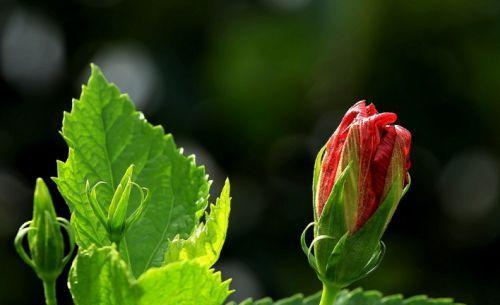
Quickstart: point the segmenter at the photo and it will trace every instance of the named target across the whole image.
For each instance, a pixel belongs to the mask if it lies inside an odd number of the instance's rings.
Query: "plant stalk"
[[[44,291],[46,303],[46,305],[57,305],[56,292],[56,285],[55,280],[51,280],[53,281],[43,281]]]
[[[339,293],[341,289],[339,286],[326,283],[323,283],[323,288],[322,293],[321,300],[319,305],[333,305],[335,300]]]

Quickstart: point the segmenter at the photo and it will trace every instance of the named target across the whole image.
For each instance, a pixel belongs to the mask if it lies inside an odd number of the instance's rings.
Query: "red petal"
[[[387,174],[393,154],[394,146],[396,138],[396,132],[394,126],[387,126],[382,132],[381,138],[373,157],[372,161],[371,161],[369,173],[364,186],[362,186],[366,191],[359,208],[357,224],[357,230],[373,215],[381,201],[385,186]]]
[[[402,140],[403,146],[403,152],[405,159],[405,171],[404,175],[405,179],[405,184],[408,183],[408,178],[406,174],[406,172],[410,169],[411,165],[410,155],[411,141],[411,133],[406,129],[398,125],[395,125],[395,127],[398,139]]]
[[[317,207],[317,216],[321,215],[323,209],[328,199],[336,178],[337,170],[340,158],[351,124],[357,120],[359,116],[362,116],[366,111],[365,101],[360,101],[351,107],[344,116],[338,127],[326,144],[325,154],[322,161],[322,166],[321,173],[318,184],[319,188],[318,190]]]
[[[377,113],[358,122],[360,125],[360,153],[359,166],[360,168],[358,184],[359,189],[358,218],[356,224],[356,230],[364,224],[371,216],[377,208],[380,203],[380,198],[383,192],[388,165],[392,156],[392,152],[396,134],[394,128],[389,128],[389,124],[395,122],[397,118],[396,114],[392,113]]]
[[[404,145],[403,144],[404,151],[404,155],[406,159],[407,164],[406,165],[406,169],[407,171],[410,167],[410,157],[411,137],[411,133],[406,129],[398,125],[394,125],[397,133],[398,138],[399,138],[403,141]]]
[[[369,116],[373,115],[378,113],[378,112],[375,107],[373,103],[370,103],[367,107],[367,112]]]
[[[371,217],[378,207],[384,194],[386,181],[390,164],[393,157],[396,141],[401,142],[397,147],[402,147],[405,160],[404,175],[411,165],[409,155],[411,143],[411,135],[406,129],[397,125],[389,125],[397,121],[397,115],[393,113],[379,113],[373,104],[366,105],[365,101],[360,101],[350,108],[347,112],[339,126],[327,143],[325,154],[322,161],[322,167],[318,186],[317,215],[320,215],[329,196],[337,177],[339,164],[349,132],[352,128],[358,129],[359,139],[356,139],[358,155],[359,168],[357,189],[359,196],[356,224],[354,230],[358,229]]]

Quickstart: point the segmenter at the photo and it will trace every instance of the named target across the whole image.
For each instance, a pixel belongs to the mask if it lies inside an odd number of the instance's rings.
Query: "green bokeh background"
[[[41,304],[42,289],[34,274],[16,255],[11,244],[18,226],[30,217],[32,191],[37,177],[47,178],[56,175],[55,159],[66,159],[66,147],[59,133],[63,110],[69,110],[71,98],[79,96],[81,83],[88,77],[90,61],[98,63],[110,80],[131,94],[150,121],[164,126],[188,153],[194,153],[214,179],[213,194],[217,195],[226,176],[232,181],[233,211],[228,239],[218,266],[226,277],[234,277],[235,301],[249,296],[281,298],[297,292],[310,294],[321,288],[299,247],[299,234],[312,217],[310,185],[315,154],[335,128],[346,109],[361,98],[375,103],[379,110],[397,112],[400,123],[413,133],[412,189],[402,201],[384,239],[389,248],[380,269],[359,283],[363,288],[408,295],[425,293],[435,297],[451,296],[467,304],[496,305],[500,303],[500,189],[500,2],[492,0],[397,1],[393,0],[287,0],[235,1],[173,0],[153,1],[121,0],[1,0],[0,5],[0,252],[0,304]],[[59,214],[67,216],[67,208],[51,183]],[[70,297],[62,278],[59,291],[61,304],[70,304]],[[39,33],[40,29],[48,31],[45,37]],[[51,36],[59,48],[53,48]]]

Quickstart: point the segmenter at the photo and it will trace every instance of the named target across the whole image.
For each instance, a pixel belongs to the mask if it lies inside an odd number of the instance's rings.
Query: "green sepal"
[[[345,286],[348,285],[372,272],[379,264],[385,248],[381,243],[381,238],[402,195],[402,179],[398,176],[393,182],[387,195],[382,203],[371,217],[358,231],[349,234],[342,243],[337,245],[336,254],[332,253],[335,257],[331,258],[327,267],[326,276],[329,281]]]
[[[308,230],[314,226],[315,226],[315,222],[310,222],[303,231],[301,235],[300,241],[301,243],[301,247],[304,253],[307,257],[310,265],[316,272],[317,273],[319,272],[317,268],[317,264],[315,256],[312,254],[311,247],[307,245],[306,236]],[[313,246],[312,243],[311,246]]]
[[[340,259],[345,248],[345,243],[349,236],[349,232],[346,232],[338,241],[335,245],[335,246],[328,259],[326,267],[325,277],[328,279],[328,278],[332,278],[331,270],[335,269],[331,267],[338,265],[339,259]]]
[[[132,181],[132,185],[136,186],[140,193],[141,198],[140,201],[139,205],[135,211],[126,219],[125,224],[125,230],[127,230],[136,222],[141,218],[145,209],[147,203],[150,197],[149,189],[141,186],[133,182]],[[143,194],[146,193],[146,195]]]
[[[337,243],[347,231],[344,213],[343,194],[344,185],[347,177],[349,176],[351,165],[349,164],[339,176],[333,187],[328,199],[319,218],[315,227],[315,236],[325,235],[332,238],[324,239],[320,242],[316,243],[314,250],[319,270],[321,274],[325,274],[329,257]]]
[[[102,181],[98,183],[91,189],[90,187],[90,183],[87,179],[86,184],[86,191],[87,201],[88,201],[93,212],[103,226],[107,227],[107,217],[98,201],[97,194],[97,188],[101,185],[105,184],[106,183]]]
[[[321,171],[321,167],[323,156],[326,148],[325,144],[319,151],[316,157],[314,166],[313,179],[313,186],[312,190],[313,198],[313,209],[314,219],[316,222],[318,218],[317,207],[316,203],[317,201],[317,186],[319,182],[319,179]]]

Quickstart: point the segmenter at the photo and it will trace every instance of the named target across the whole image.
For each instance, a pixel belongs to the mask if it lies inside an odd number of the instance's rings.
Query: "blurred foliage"
[[[56,174],[55,159],[66,159],[65,145],[59,134],[63,110],[69,110],[71,98],[76,97],[89,71],[88,63],[97,60],[110,80],[135,97],[125,84],[142,84],[145,75],[155,81],[140,107],[154,124],[162,124],[189,153],[196,153],[199,163],[206,163],[214,182],[213,195],[218,193],[226,175],[232,178],[234,205],[228,239],[219,263],[224,276],[234,276],[235,300],[268,295],[276,299],[299,292],[309,295],[320,288],[299,248],[298,235],[312,218],[310,187],[314,154],[336,127],[345,109],[359,99],[372,100],[380,111],[397,111],[401,124],[412,131],[414,138],[412,188],[402,202],[385,238],[389,251],[379,270],[360,284],[365,288],[409,295],[424,293],[437,297],[448,296],[470,304],[495,305],[500,303],[500,267],[496,261],[500,254],[499,196],[500,110],[500,2],[493,0],[455,0],[431,1],[361,0],[347,1],[303,0],[194,1],[79,0],[63,1],[3,0],[0,4],[0,101],[0,248],[0,304],[39,304],[42,294],[38,281],[15,254],[11,241],[19,224],[30,217],[30,196],[37,176],[47,178]],[[111,47],[128,53],[130,44],[136,46],[152,66],[140,74],[133,54],[126,60],[106,63],[102,52]],[[51,54],[50,35],[64,52],[53,58],[58,67],[53,71],[44,66]],[[70,304],[69,294],[61,281],[59,291],[62,304]],[[59,213],[68,215],[61,196],[54,198]],[[23,37],[34,37],[45,28],[47,37],[22,41]],[[470,168],[475,169],[473,180],[466,178]],[[119,77],[129,80],[121,85]],[[460,198],[475,198],[465,202]]]

